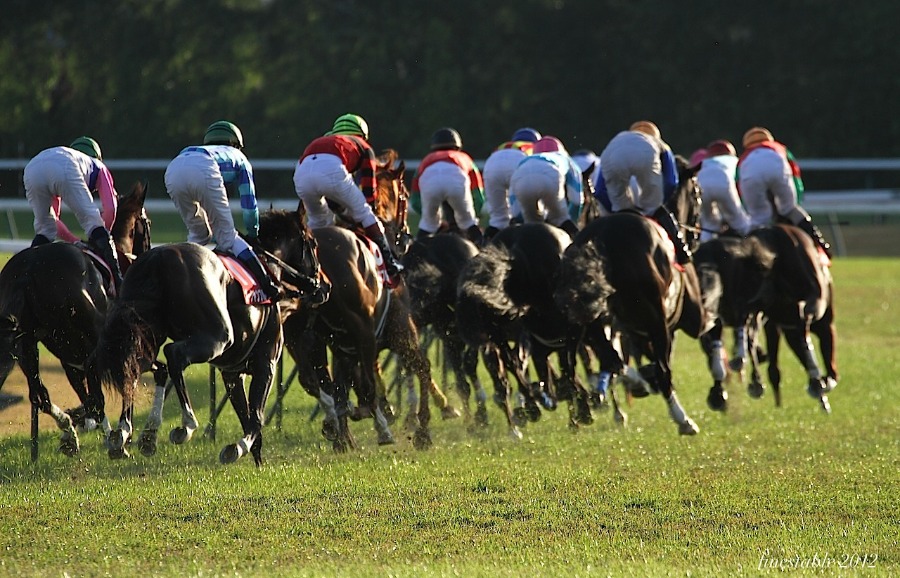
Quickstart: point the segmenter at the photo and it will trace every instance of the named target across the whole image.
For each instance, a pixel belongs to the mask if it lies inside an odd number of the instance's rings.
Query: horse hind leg
[[[825,379],[820,369],[808,330],[792,330],[785,330],[785,338],[792,350],[801,362],[806,370],[808,377],[807,393],[814,399],[818,400],[822,408],[826,413],[830,413],[831,409],[827,395]]]
[[[20,368],[26,376],[29,388],[29,399],[33,408],[32,416],[36,416],[38,411],[51,416],[62,433],[60,440],[59,450],[65,455],[71,457],[77,454],[80,448],[78,436],[71,418],[67,413],[50,401],[49,393],[40,376],[38,350],[36,340],[22,344],[18,357]],[[33,443],[36,444],[36,431],[33,431]],[[32,456],[36,459],[36,453]],[[36,417],[32,419],[36,422]]]

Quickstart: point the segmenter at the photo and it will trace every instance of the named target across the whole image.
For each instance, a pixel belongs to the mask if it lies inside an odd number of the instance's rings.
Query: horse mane
[[[615,292],[607,278],[605,257],[601,256],[596,246],[592,242],[581,245],[571,245],[566,249],[559,267],[554,299],[560,310],[565,312],[572,324],[588,324],[606,314],[608,310],[608,300]]]
[[[106,318],[103,331],[99,333],[98,343],[88,360],[88,364],[95,372],[105,387],[114,389],[121,395],[125,404],[129,405],[133,402],[135,388],[146,364],[155,359],[158,348],[149,324],[133,305],[114,301]]]

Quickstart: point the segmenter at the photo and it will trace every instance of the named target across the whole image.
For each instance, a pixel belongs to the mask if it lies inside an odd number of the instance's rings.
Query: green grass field
[[[434,448],[416,451],[398,423],[394,427],[398,445],[378,448],[370,421],[352,425],[361,450],[337,456],[308,419],[314,403],[297,387],[288,395],[282,428],[265,430],[264,467],[258,470],[249,459],[228,467],[218,464],[219,449],[239,436],[239,427],[230,408],[222,415],[217,443],[198,436],[183,448],[163,442],[156,457],[110,462],[96,434],[83,434],[81,456],[71,459],[54,452],[58,434],[42,430],[40,461],[30,463],[27,430],[0,439],[0,575],[5,576],[599,576],[843,575],[894,576],[900,573],[900,313],[900,259],[845,259],[834,262],[841,382],[831,396],[833,415],[825,415],[805,393],[805,374],[790,353],[783,354],[784,407],[776,410],[770,394],[752,401],[739,383],[731,383],[731,411],[722,416],[704,406],[710,381],[696,340],[678,337],[673,368],[682,403],[701,428],[698,437],[679,437],[659,396],[638,400],[629,409],[629,426],[619,429],[608,412],[596,414],[595,424],[570,432],[564,407],[525,428],[525,439],[516,443],[506,435],[498,409],[489,407],[491,426],[473,433],[462,420],[433,421]],[[208,416],[207,367],[193,367],[190,374],[193,399],[201,421]],[[178,419],[175,403],[168,402],[162,439]],[[136,425],[140,427],[148,401],[144,398]]]

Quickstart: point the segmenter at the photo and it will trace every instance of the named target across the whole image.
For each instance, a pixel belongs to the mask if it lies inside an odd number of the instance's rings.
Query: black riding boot
[[[660,224],[669,236],[673,243],[675,250],[677,263],[683,265],[689,263],[692,258],[691,252],[687,245],[676,221],[673,215],[664,207],[659,207],[651,217]]]
[[[121,286],[122,282],[122,275],[116,255],[114,243],[110,234],[104,227],[96,227],[90,234],[88,242],[89,246],[97,252],[100,257],[104,260],[111,270],[115,287],[117,292]]]
[[[386,269],[392,281],[396,280],[396,278],[404,269],[403,265],[397,260],[378,222],[365,228],[366,235],[379,246]]]
[[[248,248],[236,256],[247,268],[257,281],[261,289],[266,296],[273,301],[278,300],[281,292],[279,287],[275,284],[263,265],[252,249]]]
[[[829,258],[832,257],[830,244],[826,241],[820,231],[812,221],[810,217],[807,217],[799,222],[796,226],[808,234],[824,251]]]
[[[483,241],[483,235],[480,228],[477,224],[469,227],[466,231],[466,236],[469,240],[475,244],[480,246]]]
[[[567,220],[560,224],[559,228],[566,232],[573,240],[579,230],[576,225],[571,220],[567,219]]]
[[[40,234],[36,234],[30,246],[31,247],[35,247],[46,244],[53,243],[50,239],[45,236]]]

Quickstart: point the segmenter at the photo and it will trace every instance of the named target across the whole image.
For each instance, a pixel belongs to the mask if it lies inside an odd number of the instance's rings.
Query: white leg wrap
[[[817,361],[812,342],[808,335],[805,342],[806,348],[804,352],[804,356],[806,359],[805,363],[808,375],[811,379],[821,379],[822,374]]]
[[[147,422],[147,428],[152,429],[158,429],[162,422],[162,418],[163,406],[165,398],[165,387],[160,386],[156,386],[154,392],[154,396]]]
[[[680,404],[675,392],[673,391],[668,399],[669,413],[673,420],[680,424],[687,421],[687,415]]]
[[[236,445],[238,452],[238,457],[241,457],[245,455],[250,452],[251,443],[249,441],[247,437],[241,438]]]
[[[724,380],[726,376],[725,357],[724,347],[722,341],[716,341],[712,342],[712,347],[710,355],[710,368],[712,376],[716,381],[720,381]]]
[[[487,398],[487,394],[485,390],[481,384],[480,381],[476,381],[475,388],[476,386],[475,393],[475,398],[477,403],[482,404],[486,402]]]

